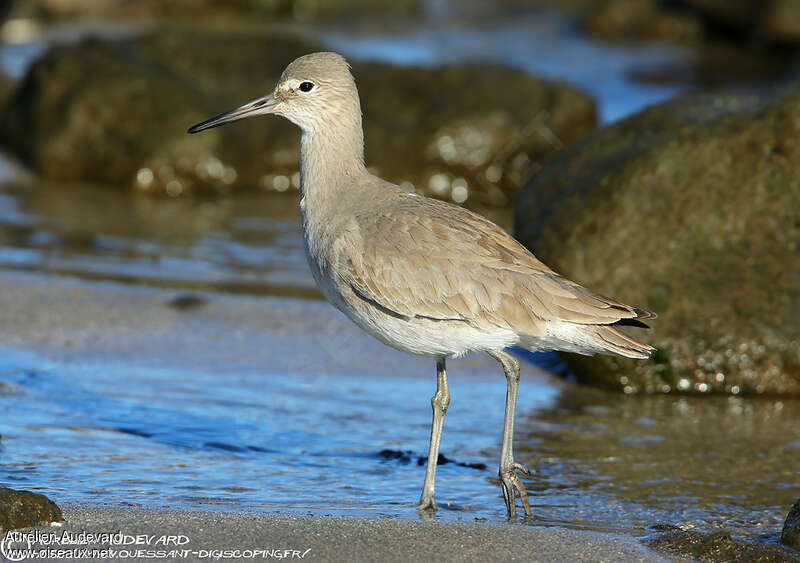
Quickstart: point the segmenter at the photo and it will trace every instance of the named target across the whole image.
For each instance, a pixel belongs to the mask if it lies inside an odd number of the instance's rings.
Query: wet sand
[[[226,371],[264,369],[280,372],[302,365],[303,371],[332,375],[349,373],[356,367],[370,366],[370,374],[429,378],[435,388],[435,368],[430,360],[395,351],[366,335],[325,301],[203,292],[188,293],[183,291],[106,282],[89,282],[74,278],[34,274],[1,272],[0,280],[0,342],[6,346],[29,351],[43,358],[60,362],[112,362],[155,367],[212,370],[218,366]],[[480,354],[453,362],[460,377],[497,372],[496,362]],[[180,305],[188,299],[190,305]]]
[[[41,529],[61,535],[65,531],[122,532],[125,536],[149,535],[154,545],[162,535],[181,535],[180,546],[147,545],[114,547],[116,549],[189,550],[186,560],[219,560],[211,550],[298,550],[299,556],[278,556],[297,561],[303,553],[305,561],[407,561],[411,560],[498,561],[671,561],[649,550],[634,540],[623,536],[565,529],[517,525],[501,525],[474,523],[450,523],[388,519],[331,518],[274,514],[241,514],[79,506],[68,506],[63,510],[68,523],[62,527]],[[253,560],[271,559],[260,555]],[[84,545],[91,549],[98,545]]]

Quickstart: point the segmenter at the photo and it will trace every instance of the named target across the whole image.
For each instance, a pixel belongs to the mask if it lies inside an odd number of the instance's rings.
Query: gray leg
[[[515,411],[520,375],[520,364],[516,358],[504,351],[488,353],[502,364],[507,380],[507,390],[503,439],[499,471],[499,475],[509,518],[514,517],[516,512],[515,501],[515,491],[519,494],[526,516],[531,516],[531,510],[526,489],[516,473],[516,469],[524,474],[530,475],[529,471],[522,465],[513,461],[513,440]]]
[[[437,390],[431,401],[433,413],[429,453],[423,490],[418,507],[420,511],[436,510],[436,506],[434,498],[435,478],[444,419],[450,400],[445,368],[445,359],[440,357],[437,361]]]

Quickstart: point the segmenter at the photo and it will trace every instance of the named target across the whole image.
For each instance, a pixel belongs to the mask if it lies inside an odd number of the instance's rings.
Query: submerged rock
[[[272,90],[285,65],[299,55],[323,49],[319,45],[294,35],[191,31],[171,27],[140,38],[114,42],[92,41],[52,50],[32,67],[0,118],[0,140],[43,177],[54,180],[100,183],[171,195],[200,190],[226,191],[247,186],[282,191],[298,187],[299,131],[282,118],[251,120],[196,135],[186,135],[187,126]],[[416,189],[446,199],[504,206],[510,194],[532,177],[558,148],[590,131],[595,125],[595,106],[587,96],[567,86],[538,79],[519,71],[495,67],[410,68],[374,63],[353,63],[362,99],[367,146],[367,163],[389,180],[413,184]]]
[[[64,522],[62,512],[55,503],[43,495],[27,491],[20,491],[2,487],[0,491],[0,535],[6,531],[48,524],[52,522]]]
[[[567,360],[581,380],[634,392],[704,392],[800,394],[800,223],[798,219],[800,143],[800,94],[795,91],[779,96],[775,94],[717,94],[687,96],[649,109],[594,133],[562,153],[521,192],[516,214],[516,233],[522,241],[555,270],[592,289],[631,304],[652,309],[659,315],[652,333],[639,331],[637,336],[659,348],[649,362],[609,357],[567,356]]]
[[[800,550],[800,499],[791,508],[786,518],[781,535],[781,542],[786,545],[794,548]]]
[[[181,293],[168,301],[167,306],[178,311],[184,312],[196,310],[207,305],[209,301],[205,297],[191,293]]]

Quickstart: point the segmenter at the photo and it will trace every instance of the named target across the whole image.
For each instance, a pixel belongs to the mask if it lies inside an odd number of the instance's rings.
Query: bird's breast
[[[344,305],[343,299],[335,278],[335,272],[333,267],[334,253],[333,243],[334,238],[324,223],[314,221],[312,217],[308,217],[301,207],[301,226],[303,238],[305,255],[313,278],[317,286],[329,302],[341,310]]]

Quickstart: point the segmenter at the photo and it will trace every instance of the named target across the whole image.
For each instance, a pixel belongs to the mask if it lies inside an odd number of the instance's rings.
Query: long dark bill
[[[188,133],[192,134],[228,123],[258,115],[264,115],[272,113],[278,102],[271,93],[263,97],[247,103],[239,107],[210,118],[194,125],[188,129]]]

